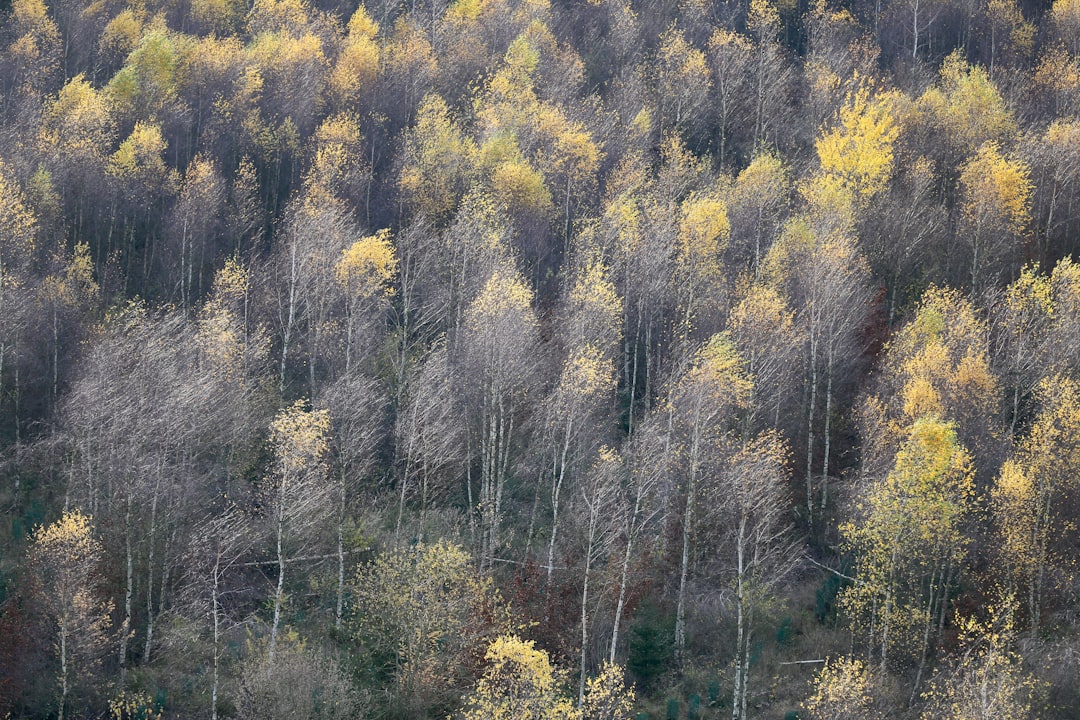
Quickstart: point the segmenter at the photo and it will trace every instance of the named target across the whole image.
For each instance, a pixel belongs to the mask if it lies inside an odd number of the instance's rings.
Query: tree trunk
[[[279,628],[283,595],[283,583],[285,571],[285,560],[283,549],[284,516],[283,509],[279,507],[276,539],[278,570],[278,575],[276,587],[273,619],[268,657],[270,662],[273,662]],[[283,502],[283,499],[278,501]]]
[[[825,421],[824,428],[824,450],[822,482],[821,510],[825,510],[828,498],[829,472],[831,420],[832,390],[834,363],[833,350],[830,346],[828,356],[826,390]]]

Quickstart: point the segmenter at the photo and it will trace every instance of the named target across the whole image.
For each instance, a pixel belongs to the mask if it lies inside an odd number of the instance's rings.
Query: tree
[[[1073,570],[1067,558],[1078,539],[1074,525],[1069,519],[1078,499],[1076,479],[1080,469],[1080,389],[1074,381],[1061,375],[1051,375],[1038,384],[1036,396],[1041,407],[1030,429],[1013,454],[1002,466],[991,493],[993,515],[1008,587],[1026,599],[1028,620],[1033,634],[1038,632],[1051,591],[1070,585]]]
[[[661,35],[656,60],[652,63],[656,73],[656,86],[661,138],[666,137],[670,133],[679,133],[690,139],[697,134],[711,86],[710,69],[703,52],[688,43],[683,32],[673,25]]]
[[[755,616],[770,601],[772,589],[792,567],[795,555],[788,512],[786,485],[787,447],[774,430],[738,444],[722,462],[715,478],[705,492],[716,505],[704,511],[711,516],[710,526],[729,529],[718,543],[719,551],[734,568],[736,627],[735,673],[732,713],[733,720],[746,719]]]
[[[715,197],[701,196],[695,194],[686,199],[682,204],[676,240],[676,284],[680,289],[680,302],[683,318],[679,332],[680,337],[689,338],[695,324],[701,324],[718,313],[711,303],[721,292],[719,286],[723,279],[720,262],[730,238],[731,228],[725,203]]]
[[[197,526],[190,539],[190,546],[185,557],[185,572],[180,596],[183,602],[183,610],[205,621],[208,614],[212,641],[212,674],[210,694],[210,717],[217,720],[223,661],[227,656],[225,642],[227,634],[239,625],[240,620],[231,612],[227,597],[231,591],[230,576],[236,573],[240,561],[253,545],[254,535],[246,517],[233,506],[210,514]]]
[[[1045,263],[1049,258],[1067,254],[1067,242],[1077,225],[1077,218],[1070,210],[1080,198],[1080,123],[1056,120],[1046,128],[1045,133],[1032,139],[1023,157],[1031,167],[1033,229],[1039,250],[1038,258]],[[1080,66],[1070,71],[1080,84]]]
[[[522,407],[526,405],[535,361],[537,322],[532,306],[533,295],[518,273],[508,267],[500,266],[495,268],[486,283],[466,311],[460,353],[459,368],[468,375],[458,378],[463,384],[471,415],[470,444],[478,449],[480,457],[479,497],[475,500],[481,520],[480,556],[482,569],[490,569],[503,541],[501,534],[502,503],[517,439],[514,427],[520,428]],[[472,507],[472,478],[467,483]]]
[[[1003,98],[986,71],[980,66],[969,65],[956,50],[942,62],[939,82],[924,93],[917,102],[917,107],[928,114],[930,122],[943,133],[952,153],[964,156],[975,152],[987,142],[1003,142],[1016,132],[1016,124]]]
[[[960,180],[963,200],[962,211],[963,229],[961,233],[971,251],[971,286],[976,293],[1000,274],[999,264],[1007,258],[1014,257],[1030,221],[1030,212],[1032,188],[1029,168],[1021,160],[1012,160],[1002,154],[996,144],[988,143],[981,146],[975,156],[961,167]]]
[[[205,156],[199,154],[189,163],[180,186],[179,196],[168,223],[170,267],[168,275],[175,278],[182,307],[192,307],[203,291],[203,277],[208,262],[212,265],[219,250],[216,241],[223,221],[226,187],[214,162]]]
[[[756,38],[755,58],[751,70],[753,81],[754,106],[753,141],[755,147],[762,142],[776,142],[778,128],[784,126],[790,112],[788,108],[793,76],[793,70],[776,38],[780,30],[780,16],[776,7],[768,0],[751,0],[747,16],[747,28]]]
[[[752,391],[752,381],[747,375],[742,361],[727,335],[719,334],[714,336],[695,353],[688,366],[674,384],[667,401],[669,433],[668,445],[681,456],[685,481],[681,491],[685,498],[681,516],[682,530],[680,575],[677,598],[675,641],[677,659],[681,660],[686,638],[686,597],[695,509],[700,485],[709,465],[709,451],[728,429],[735,411],[745,405]]]
[[[274,456],[271,472],[262,480],[262,491],[272,522],[272,531],[276,545],[277,579],[273,607],[273,617],[267,657],[273,663],[277,642],[282,611],[285,599],[284,590],[285,573],[290,554],[297,554],[298,545],[306,540],[332,510],[326,463],[329,446],[330,414],[325,410],[306,410],[306,401],[300,400],[279,412],[271,424],[269,440]]]
[[[7,165],[0,161],[0,402],[6,393],[12,393],[14,402],[15,439],[20,438],[19,415],[19,367],[24,361],[20,354],[20,340],[26,329],[34,320],[35,310],[30,301],[32,296],[27,291],[27,285],[33,286],[32,261],[38,246],[40,229],[37,218],[20,187],[11,179]],[[13,389],[4,391],[5,360],[10,356],[13,363]]]
[[[961,621],[960,633],[962,650],[947,669],[942,669],[935,677],[931,687],[923,696],[926,706],[921,720],[986,720],[1003,717],[1025,720],[1032,717],[1034,700],[1038,685],[1034,678],[1023,670],[1020,657],[1009,648],[1013,637],[1012,612],[1007,598],[1004,607],[997,605],[987,608],[987,619],[967,618]]]
[[[420,104],[415,126],[406,134],[403,165],[399,181],[399,188],[417,212],[436,222],[452,213],[468,186],[473,172],[475,144],[466,137],[453,119],[445,102],[439,96],[426,96]]]
[[[380,49],[377,43],[379,24],[372,19],[362,4],[356,10],[347,25],[348,35],[334,62],[328,78],[328,93],[336,108],[340,110],[357,110],[361,99],[365,100],[372,95],[378,78],[380,57]]]
[[[969,541],[965,528],[973,509],[973,476],[969,452],[960,444],[954,425],[925,414],[909,426],[906,439],[895,456],[893,468],[886,477],[870,484],[859,504],[857,519],[840,526],[845,543],[856,555],[858,581],[843,592],[841,603],[867,641],[868,657],[877,659],[882,675],[888,670],[890,660],[916,661],[919,668],[912,694],[917,690],[933,639],[939,638],[947,615],[951,590],[962,574]]]
[[[737,151],[741,144],[753,142],[752,138],[746,138],[746,129],[753,122],[757,107],[755,76],[755,47],[749,38],[724,28],[718,28],[709,39],[708,54],[713,80],[712,86],[714,97],[718,138],[718,161],[722,167],[727,162],[733,146]]]
[[[1056,36],[1074,56],[1080,56],[1080,4],[1073,0],[1053,0],[1050,11],[1050,22]]]
[[[810,720],[876,720],[882,716],[875,708],[872,692],[873,686],[869,669],[861,660],[847,657],[827,659],[821,670],[816,674],[812,683],[813,693],[804,703]]]
[[[735,260],[735,267],[750,266],[756,279],[762,262],[778,232],[789,207],[789,196],[791,189],[790,172],[778,155],[767,152],[759,152],[739,174],[732,189],[727,209],[731,227],[731,250]]]
[[[346,580],[346,555],[361,549],[364,541],[353,536],[352,547],[347,547],[347,528],[355,523],[356,501],[366,499],[367,489],[363,484],[376,474],[380,447],[386,436],[387,413],[389,402],[384,386],[377,378],[354,371],[339,378],[322,392],[318,398],[318,404],[329,412],[332,419],[331,451],[334,462],[334,477],[337,566],[337,591],[335,607],[335,630],[341,630],[345,610]]]
[[[624,531],[617,508],[623,503],[619,496],[623,469],[622,458],[609,448],[604,447],[599,450],[597,460],[580,488],[582,536],[584,548],[583,581],[581,599],[581,635],[580,668],[577,707],[582,708],[586,684],[587,659],[590,647],[589,626],[589,601],[590,581],[597,565],[607,560],[611,553],[617,535]]]
[[[599,433],[594,431],[597,421],[602,418],[603,405],[615,387],[615,368],[613,362],[620,334],[619,321],[622,310],[621,300],[607,277],[607,270],[601,260],[594,260],[580,271],[566,299],[566,317],[563,321],[563,333],[569,349],[558,382],[548,402],[546,423],[551,456],[551,489],[552,519],[547,558],[547,582],[550,586],[558,530],[560,501],[564,485],[576,482],[579,468],[595,451]]]
[[[1031,266],[1020,272],[1020,277],[1008,286],[1001,301],[994,306],[991,318],[993,333],[997,340],[994,344],[995,365],[1000,368],[999,374],[1007,387],[1011,386],[1010,434],[1015,438],[1017,425],[1020,420],[1022,403],[1027,403],[1034,388],[1052,366],[1055,358],[1051,334],[1054,307],[1051,278],[1039,273]]]
[[[350,680],[338,662],[324,653],[305,649],[301,646],[288,648],[275,659],[267,657],[257,657],[250,661],[240,680],[239,713],[240,720],[287,720],[291,718],[318,718],[328,720],[349,720],[364,712],[363,705],[351,686]]]
[[[893,148],[899,132],[894,106],[899,98],[897,93],[878,93],[872,99],[867,85],[862,85],[850,93],[847,101],[839,110],[837,124],[816,141],[816,148],[823,172],[834,177],[861,200],[868,198],[884,190],[893,170]]]
[[[346,321],[345,374],[349,374],[354,364],[354,359],[369,357],[378,335],[380,314],[385,315],[388,303],[394,292],[391,284],[395,277],[398,263],[388,230],[383,230],[373,235],[362,238],[344,250],[334,269],[338,283],[345,296]]]
[[[664,507],[661,495],[670,469],[667,465],[666,448],[666,423],[662,413],[653,412],[631,437],[625,451],[624,487],[620,496],[624,503],[621,521],[625,541],[619,574],[619,590],[614,613],[612,634],[607,663],[614,663],[618,651],[623,618],[628,606],[628,590],[632,592],[632,564],[639,559],[634,552],[650,539],[648,533]]]
[[[805,341],[783,297],[770,287],[763,285],[753,285],[743,299],[731,309],[728,319],[728,331],[741,356],[746,358],[747,373],[754,379],[753,398],[748,407],[747,424],[756,430],[761,425],[781,428],[782,408],[795,396],[798,377],[798,351]]]
[[[455,399],[452,368],[449,364],[445,344],[440,342],[422,359],[409,378],[405,388],[395,427],[396,455],[401,467],[397,527],[394,535],[399,535],[402,527],[407,497],[419,495],[420,511],[416,536],[421,542],[427,533],[428,512],[453,493],[454,483],[460,480],[460,466],[466,462],[466,431],[461,422],[461,406]]]
[[[63,720],[70,694],[87,687],[110,639],[112,603],[102,598],[98,585],[102,579],[97,569],[103,558],[103,547],[93,534],[90,518],[78,510],[66,512],[54,523],[38,528],[33,535],[28,553],[28,561],[35,583],[35,598],[52,627],[55,643],[53,647],[60,665],[56,680],[59,686],[58,719]]]
[[[988,327],[978,316],[970,300],[954,290],[931,286],[924,294],[912,320],[898,331],[886,345],[877,400],[871,402],[863,422],[876,416],[862,434],[867,448],[862,470],[864,477],[883,477],[910,423],[925,415],[954,421],[960,442],[972,451],[981,471],[990,462],[999,413],[999,380],[990,366]]]
[[[17,93],[27,98],[37,98],[52,90],[58,85],[60,65],[62,54],[61,37],[56,24],[48,15],[45,3],[40,0],[16,0],[11,4],[10,32],[15,39],[6,50],[5,56],[0,56],[0,61],[7,67],[8,77],[3,81],[11,99]]]
[[[574,720],[578,714],[569,698],[559,695],[558,688],[562,673],[551,665],[548,655],[545,651],[536,649],[532,641],[524,641],[513,635],[497,637],[490,645],[485,657],[489,665],[473,690],[463,698],[462,720]]]
[[[623,668],[612,661],[607,661],[603,665],[599,674],[588,681],[581,712],[581,720],[630,720],[634,709],[635,693],[632,687],[628,688],[625,684]]]
[[[824,439],[821,479],[821,508],[827,504],[831,456],[834,385],[860,357],[863,326],[869,314],[871,295],[868,266],[851,237],[849,193],[829,182],[827,177],[818,176],[808,191],[811,195],[807,216],[791,221],[766,260],[766,280],[785,293],[796,312],[796,320],[804,329],[808,389],[806,482],[808,517],[813,520],[815,437],[818,419],[818,393],[824,390],[825,402],[822,432]]]
[[[490,578],[476,571],[467,553],[459,546],[443,539],[431,544],[422,543],[381,553],[369,565],[360,567],[354,585],[354,635],[370,654],[378,674],[375,683],[391,682],[397,702],[391,703],[401,717],[423,717],[448,706],[473,679],[474,664],[480,653],[510,622]]]

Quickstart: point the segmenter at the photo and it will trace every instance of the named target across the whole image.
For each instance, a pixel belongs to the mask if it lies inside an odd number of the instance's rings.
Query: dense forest
[[[1076,718],[1080,707],[1080,266],[1069,255],[1080,248],[1080,0],[368,0],[0,0],[0,718],[200,719],[731,720],[1010,720]]]

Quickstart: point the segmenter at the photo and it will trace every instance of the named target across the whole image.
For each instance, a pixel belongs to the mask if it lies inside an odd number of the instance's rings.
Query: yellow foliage
[[[612,229],[615,235],[618,252],[625,257],[631,256],[636,252],[643,240],[642,229],[642,211],[638,200],[633,193],[628,192],[619,195],[610,202],[605,210],[604,220]]]
[[[147,692],[130,692],[122,690],[108,701],[110,720],[162,720],[162,710],[158,708],[157,703]]]
[[[310,8],[304,0],[255,0],[248,15],[248,29],[254,35],[266,33],[286,33],[296,35],[304,33],[310,22]]]
[[[489,278],[478,296],[470,306],[467,313],[467,324],[474,328],[497,325],[502,317],[509,314],[516,314],[522,316],[531,316],[531,307],[533,299],[533,293],[518,274],[504,267],[498,267]]]
[[[609,279],[607,266],[601,258],[596,258],[586,266],[578,276],[569,294],[569,301],[572,313],[582,318],[582,320],[598,327],[604,337],[614,337],[618,333],[623,307],[623,302],[614,285]],[[590,342],[601,338],[588,338]]]
[[[869,197],[883,190],[891,174],[893,165],[893,147],[899,133],[899,128],[893,107],[897,93],[880,93],[871,98],[869,88],[864,85],[849,95],[847,103],[840,109],[837,125],[817,140],[816,147],[823,171],[837,176],[840,182],[861,198]]]
[[[857,554],[859,582],[845,590],[840,602],[860,628],[868,629],[871,647],[883,647],[882,659],[895,653],[911,658],[918,657],[923,638],[932,630],[934,619],[929,610],[928,599],[949,591],[950,579],[965,559],[968,541],[964,527],[973,506],[974,484],[970,453],[958,442],[954,425],[931,416],[920,418],[910,425],[888,476],[870,485],[860,506],[860,521],[845,523],[839,528],[847,546]]]
[[[1068,45],[1071,52],[1076,53],[1080,50],[1080,0],[1054,0],[1050,12],[1050,19],[1059,39]]]
[[[625,674],[623,667],[605,660],[599,674],[589,679],[586,684],[584,700],[581,710],[581,720],[630,720],[633,716],[635,697],[634,689],[626,686],[624,678]]]
[[[799,184],[799,190],[806,204],[805,219],[813,230],[814,236],[823,240],[834,239],[853,235],[856,214],[855,201],[856,197],[852,189],[840,176],[833,174],[818,174]]]
[[[456,206],[472,175],[477,151],[474,143],[466,137],[451,116],[446,104],[440,97],[432,95],[424,98],[418,111],[416,124],[406,137],[404,162],[398,186],[411,200],[419,211],[433,218],[439,218],[447,214]]]
[[[809,720],[871,720],[878,715],[874,712],[869,669],[861,660],[843,657],[827,659],[821,670],[816,674],[812,684],[813,692],[804,704],[809,716]]]
[[[533,641],[524,641],[514,636],[501,636],[492,642],[485,657],[489,666],[472,692],[464,698],[462,720],[579,720],[579,713],[567,697],[560,695],[558,688],[562,673],[553,667],[545,651],[536,649]]]
[[[616,381],[615,365],[592,345],[587,345],[573,353],[567,360],[563,370],[560,385],[572,396],[578,399],[586,399],[601,395],[614,388]]]
[[[247,4],[241,0],[190,0],[192,17],[201,25],[217,33],[223,35],[239,25],[247,10]]]
[[[86,560],[95,560],[100,558],[101,546],[93,536],[91,518],[76,509],[63,514],[60,519],[49,525],[38,527],[31,539],[35,552],[39,552],[60,562],[69,562],[76,563]]]
[[[999,381],[991,369],[987,349],[987,327],[976,316],[972,304],[953,289],[931,287],[925,292],[914,319],[894,335],[887,347],[886,373],[900,395],[899,412],[905,423],[929,415],[966,422],[984,421],[993,415],[999,392]]]
[[[131,134],[121,144],[119,148],[110,159],[109,166],[110,173],[120,178],[162,178],[168,173],[163,160],[166,144],[159,125],[139,122],[135,126]]]
[[[384,229],[373,235],[361,239],[342,252],[342,256],[336,265],[335,272],[339,283],[350,292],[365,296],[386,295],[394,294],[390,284],[396,272],[397,264],[394,247],[390,239],[390,229]]]
[[[1032,81],[1034,86],[1056,100],[1057,109],[1059,113],[1075,110],[1080,102],[1080,59],[1059,48],[1050,49],[1042,56]]]
[[[11,5],[12,22],[25,33],[28,29],[36,28],[48,20],[47,8],[43,0],[14,0]]]
[[[541,174],[525,159],[500,162],[494,169],[491,179],[491,188],[494,196],[507,212],[511,212],[523,210],[543,216],[549,215],[553,210],[553,200]]]
[[[1033,187],[1030,177],[1030,170],[1022,160],[1005,158],[995,143],[986,143],[980,147],[976,155],[962,166],[960,180],[963,191],[964,203],[963,211],[966,219],[977,229],[998,225],[1014,235],[1022,235],[1030,220],[1030,209]]]
[[[357,9],[349,20],[347,29],[351,40],[361,37],[365,37],[372,40],[376,39],[379,29],[379,24],[371,18],[363,4],[360,4]]]
[[[103,94],[95,89],[82,73],[67,82],[46,112],[43,124],[42,139],[47,145],[55,145],[62,153],[101,155],[112,140],[114,126],[109,107]]]
[[[733,405],[737,407],[744,406],[750,397],[753,386],[751,378],[747,375],[743,361],[727,333],[718,333],[710,338],[708,342],[695,354],[692,366],[680,383],[681,388],[700,388],[712,401]]]
[[[38,222],[21,189],[10,177],[4,163],[0,160],[0,290],[4,281],[3,268],[15,259],[29,257],[34,251],[38,229]]]
[[[137,14],[130,8],[125,8],[107,24],[102,34],[99,44],[102,49],[113,54],[118,57],[124,57],[138,45],[143,33],[143,22],[144,18]]]
[[[1038,682],[1022,669],[1022,658],[1009,649],[1015,640],[1012,618],[1014,600],[1007,596],[1002,607],[991,604],[987,609],[987,620],[981,621],[975,617],[959,619],[961,642],[964,652],[958,654],[953,668],[936,674],[929,689],[922,695],[925,705],[920,720],[985,720],[989,718],[1008,718],[1012,720],[1028,720],[1032,715],[1032,706]]]
[[[378,75],[380,59],[380,52],[375,40],[364,34],[351,35],[338,56],[335,64],[329,75],[328,84],[331,94],[340,105],[344,106],[351,103],[355,103],[360,95],[374,86]]]
[[[330,416],[328,410],[308,410],[306,401],[298,400],[294,404],[279,411],[270,426],[270,441],[275,451],[275,458],[278,470],[285,479],[291,477],[294,473],[322,466],[329,451]]]
[[[409,702],[416,695],[424,696],[452,689],[461,664],[476,656],[495,634],[506,631],[510,618],[490,578],[477,573],[467,552],[458,545],[441,540],[434,544],[421,544],[382,552],[368,565],[359,567],[354,588],[356,613],[355,628],[357,638],[365,647],[392,656],[397,690]]]
[[[63,274],[56,276],[48,276],[43,282],[43,289],[46,295],[53,302],[71,307],[76,306],[80,303],[87,303],[97,294],[100,289],[94,278],[92,261],[87,243],[77,243],[71,258],[65,265]]]
[[[986,142],[1006,140],[1016,132],[1016,124],[1000,93],[986,71],[981,66],[972,66],[962,59],[960,51],[955,51],[945,59],[941,68],[939,82],[919,99],[918,105],[945,133],[950,142],[964,152],[973,152]]]
[[[773,152],[764,151],[756,153],[749,165],[738,174],[733,190],[733,203],[760,204],[772,199],[780,200],[787,192],[790,185],[789,171],[781,158]]]
[[[713,274],[719,270],[718,264],[720,255],[726,248],[731,229],[725,203],[718,198],[698,195],[693,195],[683,203],[678,236],[678,249],[681,259],[698,274],[705,276]]]
[[[1062,586],[1068,585],[1075,574],[1075,563],[1069,554],[1058,549],[1058,539],[1075,528],[1075,521],[1062,510],[1080,487],[1080,450],[1075,442],[1080,435],[1080,385],[1068,377],[1057,375],[1042,379],[1035,391],[1041,407],[1028,434],[1020,443],[1013,457],[1003,465],[992,493],[993,513],[1001,544],[1000,549],[1012,589],[1019,584],[1026,592],[1030,623],[1037,628],[1045,589],[1051,576]]]
[[[761,39],[773,37],[780,30],[780,15],[775,5],[769,0],[751,0],[747,18],[747,27]]]

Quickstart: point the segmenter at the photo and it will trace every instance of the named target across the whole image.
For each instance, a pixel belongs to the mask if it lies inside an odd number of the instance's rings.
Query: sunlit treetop
[[[88,561],[96,561],[101,556],[101,544],[94,538],[91,518],[76,509],[64,513],[59,519],[48,525],[38,527],[33,534],[32,542],[36,552],[41,554],[43,558],[48,558],[60,563],[74,565]]]
[[[511,269],[499,266],[492,274],[475,300],[469,308],[467,315],[467,323],[474,328],[496,325],[502,317],[508,314],[514,314],[524,317],[531,317],[533,297],[532,291],[519,275]]]
[[[747,26],[760,40],[771,39],[780,31],[781,20],[777,5],[769,0],[751,0],[747,20]]]
[[[42,284],[45,294],[53,302],[72,307],[88,301],[96,295],[100,289],[94,277],[94,270],[88,244],[84,243],[77,243],[69,260],[65,257],[62,272],[45,278]]]
[[[614,364],[592,345],[586,345],[585,347],[575,350],[565,363],[560,384],[572,397],[583,399],[596,397],[614,388],[616,380]]]
[[[692,387],[703,389],[711,399],[737,407],[743,406],[749,400],[753,385],[752,380],[746,372],[743,360],[740,356],[734,344],[726,333],[718,333],[710,338],[706,343],[694,356],[691,367],[681,381],[680,386],[688,389]]]
[[[0,266],[10,263],[13,259],[29,257],[33,252],[36,242],[38,229],[36,216],[30,208],[22,191],[12,178],[6,166],[0,160]]]
[[[721,199],[703,195],[692,195],[683,203],[678,235],[679,253],[682,258],[706,274],[719,270],[718,261],[730,237],[731,228],[726,205]]]
[[[364,5],[362,3],[354,13],[350,19],[347,27],[350,38],[365,37],[374,40],[379,32],[379,24],[371,18]]]
[[[569,298],[572,309],[591,318],[602,318],[614,324],[621,315],[623,303],[615,287],[608,277],[608,270],[602,259],[596,258],[585,267],[578,277],[570,292]]]
[[[463,720],[578,720],[580,716],[569,699],[559,694],[560,673],[553,667],[546,652],[536,648],[533,641],[524,641],[515,636],[502,636],[492,642],[485,657],[488,667],[474,690],[464,699]]]
[[[1022,160],[1008,157],[1002,153],[996,143],[989,142],[981,146],[975,156],[961,167],[961,182],[964,198],[963,213],[971,223],[998,223],[1014,234],[1021,235],[1030,221],[1030,209],[1033,187],[1030,177],[1030,170]]]
[[[115,123],[108,103],[103,93],[96,90],[80,73],[66,83],[52,104],[48,106],[43,118],[41,133],[45,145],[56,147],[66,153],[87,154],[101,157],[113,141]]]
[[[302,34],[309,25],[311,9],[304,0],[255,0],[248,15],[248,29],[253,35],[263,33],[286,33],[296,35]]]
[[[867,85],[863,85],[849,95],[847,102],[841,107],[836,125],[822,135],[815,143],[823,172],[835,175],[861,199],[882,192],[890,179],[893,166],[893,147],[900,131],[894,107],[900,94],[893,92],[872,94]]]
[[[388,228],[377,233],[359,240],[343,251],[335,269],[336,276],[340,284],[349,291],[363,296],[392,295],[394,290],[391,284],[397,270],[397,260]]]
[[[442,218],[452,210],[467,188],[473,174],[477,151],[475,143],[466,136],[459,124],[452,116],[446,102],[437,95],[429,95],[421,102],[415,126],[406,136],[405,149],[399,187],[420,212],[434,219]]]
[[[1007,141],[1015,135],[1017,128],[1015,121],[1001,94],[985,69],[978,65],[972,66],[962,59],[960,51],[955,51],[942,63],[939,82],[924,93],[917,105],[941,128],[952,145],[966,153],[971,153],[988,141]]]
[[[270,425],[270,441],[275,450],[275,454],[280,472],[284,474],[306,470],[323,463],[329,451],[330,413],[326,410],[309,410],[307,400],[298,400],[293,404],[281,410]]]
[[[163,157],[167,146],[159,125],[140,122],[136,124],[130,136],[124,140],[109,161],[109,172],[118,178],[132,180],[137,179],[157,186],[175,181],[175,173],[165,165]]]

